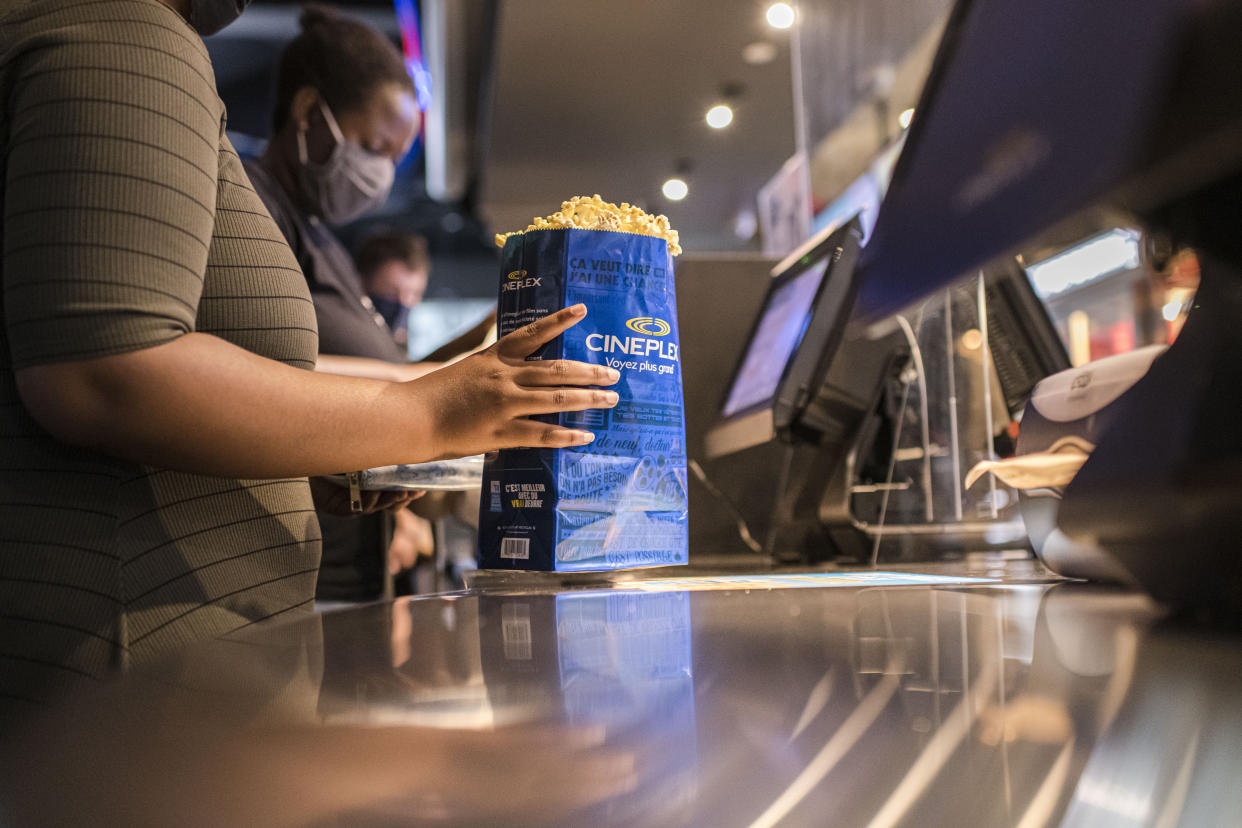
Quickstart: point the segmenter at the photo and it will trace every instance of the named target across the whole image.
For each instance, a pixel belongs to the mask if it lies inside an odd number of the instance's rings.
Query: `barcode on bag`
[[[500,554],[500,558],[505,559],[520,559],[524,560],[529,559],[529,548],[530,540],[527,538],[503,538],[501,541]]]

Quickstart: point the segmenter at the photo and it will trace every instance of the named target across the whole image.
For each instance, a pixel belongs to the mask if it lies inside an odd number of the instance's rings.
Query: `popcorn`
[[[537,217],[525,230],[495,235],[496,245],[501,248],[510,236],[535,230],[562,229],[568,228],[625,232],[660,237],[667,241],[670,255],[676,256],[682,253],[678,232],[672,229],[668,218],[663,215],[653,216],[625,201],[619,206],[615,203],[603,201],[599,194],[590,197],[576,196],[562,203],[560,210],[545,218]]]

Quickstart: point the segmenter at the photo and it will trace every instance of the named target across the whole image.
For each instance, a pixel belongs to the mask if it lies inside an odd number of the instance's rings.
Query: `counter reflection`
[[[493,708],[540,709],[544,715],[569,727],[602,730],[609,743],[634,749],[633,790],[593,807],[581,817],[591,824],[682,824],[690,819],[697,788],[698,764],[689,596],[685,593],[588,592],[547,595],[480,598],[483,671]],[[548,778],[549,786],[573,781]]]
[[[279,626],[207,647],[57,712],[10,756],[0,782],[10,783],[1,804],[21,824],[185,824],[440,824],[800,826],[1152,826],[1229,824],[1242,796],[1230,781],[1242,743],[1242,653],[1237,636],[1177,626],[1141,595],[1073,584],[643,592],[627,590],[465,594],[376,605]],[[160,785],[133,785],[135,778],[160,778]]]
[[[689,595],[681,592],[653,594],[603,591],[515,596],[466,596],[443,600],[399,602],[392,607],[390,627],[367,631],[364,624],[382,625],[383,616],[375,612],[365,621],[349,613],[323,616],[327,668],[318,708],[324,723],[359,726],[400,724],[449,729],[485,730],[546,724],[555,727],[571,744],[597,746],[618,757],[617,795],[593,804],[576,816],[596,824],[680,824],[689,819],[697,788],[697,758]],[[558,761],[543,769],[543,785],[573,789],[581,785],[573,769]],[[360,645],[367,642],[386,642],[384,653]]]

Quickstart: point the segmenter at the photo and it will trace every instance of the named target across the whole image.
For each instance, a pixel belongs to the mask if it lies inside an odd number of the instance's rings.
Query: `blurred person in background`
[[[368,237],[358,246],[355,262],[367,293],[400,344],[407,346],[410,313],[423,297],[427,287],[431,263],[426,239],[420,235],[389,231],[381,231]],[[443,520],[455,515],[468,526],[475,526],[478,506],[477,496],[467,492],[434,492],[409,508],[395,511],[392,538],[387,555],[389,570],[396,578],[397,595],[412,588],[411,572],[406,572],[420,557],[434,554],[433,531],[428,519]],[[425,359],[432,364],[451,363],[496,340],[494,310],[469,329],[439,347]],[[469,555],[473,559],[473,544]]]
[[[354,259],[365,291],[376,310],[384,319],[394,338],[403,348],[407,346],[410,311],[422,300],[429,278],[430,260],[426,238],[420,235],[395,232],[380,232],[368,237],[359,245]],[[396,579],[395,592],[400,595],[412,591],[411,571],[420,557],[434,554],[434,534],[430,521],[408,509],[398,509],[393,512],[391,536],[386,555],[388,573]]]
[[[262,158],[245,162],[253,184],[292,248],[310,289],[320,331],[319,354],[351,358],[341,362],[323,362],[344,372],[386,371],[385,376],[410,378],[407,356],[368,297],[352,257],[330,227],[343,225],[379,208],[387,201],[398,163],[411,146],[421,124],[415,90],[398,50],[383,35],[324,6],[307,6],[301,17],[302,32],[283,49],[279,63],[272,137]]]
[[[301,33],[285,47],[279,60],[273,134],[262,159],[245,162],[251,180],[297,258],[309,287],[319,327],[319,371],[408,380],[438,365],[412,364],[394,326],[405,325],[399,306],[415,286],[398,280],[394,306],[387,301],[377,308],[352,257],[332,229],[382,207],[389,195],[397,164],[409,150],[419,130],[420,116],[414,84],[396,47],[380,33],[325,6],[309,5],[302,11]],[[430,533],[404,515],[398,525],[393,514],[380,511],[363,517],[335,515],[346,492],[332,482],[311,480],[322,504],[332,504],[319,513],[324,548],[316,596],[321,605],[375,600],[383,596],[385,575],[412,566],[418,553],[429,553]],[[426,284],[425,241],[421,251],[419,294]],[[392,545],[396,526],[405,536]]]
[[[359,245],[355,260],[365,290],[377,312],[383,317],[398,344],[405,346],[408,341],[408,327],[410,312],[422,299],[427,287],[430,265],[426,239],[420,235],[386,232],[370,236]]]
[[[408,348],[410,312],[422,301],[428,285],[431,261],[426,240],[422,235],[383,231],[366,238],[359,246],[354,260],[368,296],[376,309],[385,320],[398,343]],[[436,347],[432,353],[421,355],[421,361],[413,366],[415,371],[430,370],[452,362],[491,344],[496,340],[496,315],[494,308],[470,328]]]
[[[508,446],[566,446],[590,443],[591,434],[531,421],[530,415],[615,405],[611,392],[563,386],[611,385],[618,377],[601,366],[531,363],[525,357],[586,315],[577,305],[502,339],[496,346],[413,382],[400,383],[316,373],[317,328],[311,293],[287,241],[255,193],[224,130],[226,116],[202,39],[240,15],[246,0],[26,0],[0,6],[0,141],[3,145],[0,283],[0,740],[56,697],[201,639],[226,635],[259,622],[309,611],[319,565],[319,531],[306,476],[473,454]],[[404,127],[382,141],[386,164],[409,144],[411,116],[401,115]],[[407,94],[397,81],[382,100],[401,108]],[[321,152],[329,138],[318,128],[310,151]]]

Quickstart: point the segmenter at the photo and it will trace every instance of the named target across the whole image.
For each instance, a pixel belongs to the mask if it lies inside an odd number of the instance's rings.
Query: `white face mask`
[[[390,159],[371,153],[358,144],[345,139],[331,111],[320,97],[319,105],[325,120],[335,139],[335,145],[328,159],[322,164],[313,164],[308,158],[305,128],[300,128],[297,135],[298,154],[299,158],[298,179],[302,193],[316,208],[320,216],[329,224],[343,224],[381,206],[387,199],[394,180],[395,166]]]

